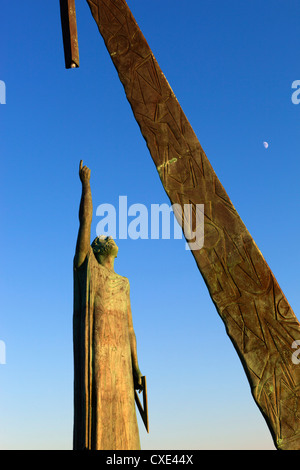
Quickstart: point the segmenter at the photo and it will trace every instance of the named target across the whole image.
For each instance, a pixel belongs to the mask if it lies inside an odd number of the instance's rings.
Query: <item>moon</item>
[[[263,146],[267,149],[269,145],[268,142],[263,142]]]

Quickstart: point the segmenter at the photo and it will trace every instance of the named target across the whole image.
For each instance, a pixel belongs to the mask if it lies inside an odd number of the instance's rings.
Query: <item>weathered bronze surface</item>
[[[75,0],[60,0],[60,5],[61,21],[64,47],[65,65],[67,69],[71,68],[75,68],[79,67],[79,52],[78,43],[77,26],[76,19]]]
[[[300,338],[300,325],[269,267],[238,214],[211,166],[200,144],[125,1],[121,0],[87,0],[95,20],[124,87],[127,98],[144,137],[163,184],[172,204],[205,204],[204,248],[192,252],[213,301],[226,327],[227,332],[240,358],[249,381],[254,399],[266,420],[277,449],[300,449],[300,366],[292,362],[292,343]]]
[[[140,443],[135,404],[135,389],[143,390],[143,379],[138,365],[136,339],[133,327],[130,300],[130,288],[128,279],[117,274],[114,270],[114,262],[119,249],[112,237],[97,237],[90,246],[90,235],[92,216],[92,199],[90,185],[90,170],[80,162],[80,178],[82,182],[82,193],[79,216],[80,224],[74,260],[74,312],[73,323],[74,347],[74,450],[140,450]]]

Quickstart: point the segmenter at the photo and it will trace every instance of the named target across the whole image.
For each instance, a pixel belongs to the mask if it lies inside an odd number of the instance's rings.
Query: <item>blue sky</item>
[[[80,58],[80,69],[65,71],[58,2],[29,2],[5,2],[2,7],[0,80],[6,83],[6,105],[0,105],[1,132],[0,147],[2,161],[1,184],[1,297],[0,340],[6,344],[6,364],[0,365],[0,449],[72,449],[73,415],[72,298],[72,263],[77,235],[80,192],[78,169],[80,158],[90,167],[94,209],[92,236],[96,236],[96,207],[104,202],[118,206],[119,195],[127,195],[128,205],[139,203],[146,205],[169,203],[113,65],[85,1],[76,1]],[[299,149],[300,106],[291,102],[293,80],[300,80],[299,33],[300,3],[295,0],[228,0],[128,0],[129,5],[221,182],[270,266],[299,319],[299,252],[296,245],[299,238]],[[252,398],[244,371],[211,300],[197,267],[183,240],[118,240],[119,253],[115,266],[117,272],[130,279],[133,318],[137,339],[140,368],[147,377],[149,398],[150,432],[148,436],[139,420],[142,449],[275,449],[267,426]]]

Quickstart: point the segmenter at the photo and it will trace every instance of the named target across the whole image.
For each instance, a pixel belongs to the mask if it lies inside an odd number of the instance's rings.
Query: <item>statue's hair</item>
[[[91,245],[94,254],[98,254],[105,255],[109,253],[110,249],[110,244],[106,241],[106,237],[105,235],[101,235],[101,236],[96,237],[93,241]]]

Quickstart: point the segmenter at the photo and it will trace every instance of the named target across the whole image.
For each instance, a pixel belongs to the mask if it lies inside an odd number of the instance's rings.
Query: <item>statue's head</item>
[[[95,238],[91,246],[96,258],[100,263],[100,256],[105,257],[110,256],[117,257],[118,251],[118,247],[112,237],[103,235],[102,235]]]

